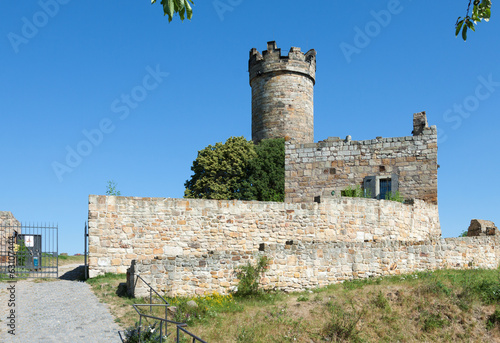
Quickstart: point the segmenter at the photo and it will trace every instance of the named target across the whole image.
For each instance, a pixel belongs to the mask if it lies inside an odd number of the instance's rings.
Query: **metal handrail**
[[[134,288],[136,287],[138,279],[140,279],[150,288],[150,304],[152,300],[152,294],[151,292],[154,292],[158,297],[162,299],[165,304],[169,305],[169,304],[159,293],[144,280],[140,275],[136,275],[137,277],[137,278],[134,284]]]
[[[184,325],[177,325],[177,338],[176,342],[178,343],[180,342],[180,338],[179,331],[180,330],[193,338],[192,343],[194,343],[197,341],[203,343],[209,343],[205,341],[191,333],[183,328],[187,326],[187,324],[182,324]]]
[[[184,323],[178,322],[166,319],[167,318],[158,317],[150,315],[140,312],[140,310],[136,307],[143,306],[167,306],[164,304],[135,304],[131,305],[133,306],[137,313],[141,316],[164,321],[169,323],[178,324],[186,324]]]
[[[140,317],[138,334],[139,332],[139,343],[141,342],[141,337],[140,335],[142,323],[142,317],[144,317],[159,320],[162,324],[160,324],[160,343],[163,343],[163,322],[165,322],[165,333],[167,333],[167,324],[169,323],[177,325],[185,325],[184,323],[180,323],[175,321],[169,320],[167,318],[163,318],[141,313],[137,307],[140,306],[168,306],[165,304],[133,304],[133,306],[136,311],[139,315]],[[166,312],[167,314],[167,309]]]
[[[170,323],[176,325],[177,329],[177,335],[176,342],[179,343],[180,341],[180,331],[184,332],[193,338],[192,343],[196,343],[196,341],[203,343],[208,343],[183,328],[188,326],[186,323],[182,323],[170,320],[167,318],[169,303],[150,285],[140,276],[136,275],[137,277],[134,284],[134,288],[137,284],[139,278],[149,287],[150,291],[150,304],[134,304],[132,305],[134,309],[140,316],[139,323],[139,328],[138,332],[139,336],[139,343],[141,342],[140,333],[141,333],[142,319],[144,317],[153,319],[161,321],[160,328],[160,343],[164,342],[163,341],[163,321],[165,324],[165,333],[167,333],[167,324]],[[144,306],[150,307],[150,311],[152,314],[152,307],[165,307],[165,318],[158,317],[140,312],[139,307]],[[159,298],[163,300],[164,304],[152,304],[152,292],[154,292]]]
[[[138,332],[140,337],[142,318],[144,316],[149,318],[153,318],[161,321],[160,328],[160,343],[162,342],[163,322],[165,322],[165,332],[167,332],[167,326],[168,322],[173,322],[168,320],[167,316],[168,314],[168,307],[170,304],[148,283],[139,275],[136,275],[137,277],[134,284],[134,288],[135,288],[139,279],[149,287],[149,304],[134,304],[133,306],[136,311],[140,317],[139,324],[139,328]],[[165,306],[165,318],[156,317],[152,316],[146,315],[140,312],[136,306],[150,306],[150,313],[152,313],[152,308],[155,306]],[[152,292],[154,292],[159,298],[163,300],[164,304],[152,304]]]

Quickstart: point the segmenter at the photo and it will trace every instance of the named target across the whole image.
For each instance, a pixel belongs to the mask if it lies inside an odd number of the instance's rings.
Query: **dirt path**
[[[38,342],[42,343],[55,342],[106,342],[121,343],[118,333],[121,328],[116,324],[106,305],[99,302],[98,298],[93,294],[90,286],[83,282],[75,281],[83,272],[83,265],[77,264],[71,264],[59,267],[59,280],[41,281],[36,279],[22,280],[15,283],[0,282],[0,342]],[[15,309],[15,336],[8,333],[9,328],[7,318],[11,309]],[[12,292],[15,297],[15,307],[8,307],[8,301]]]

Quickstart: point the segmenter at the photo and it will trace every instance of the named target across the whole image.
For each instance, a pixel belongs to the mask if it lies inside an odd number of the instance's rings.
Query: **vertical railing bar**
[[[58,224],[56,224],[56,274],[57,278],[59,274],[58,257],[59,255],[58,240]]]
[[[88,254],[87,250],[87,246],[88,230],[87,222],[85,222],[84,227],[84,260],[85,258],[84,264],[85,262],[84,269],[84,275],[85,281],[88,277],[88,263],[87,254]]]
[[[35,258],[35,253],[39,258],[38,267],[41,266],[41,261],[43,253],[46,249],[47,240],[51,238],[49,236],[46,240],[46,237],[43,236],[46,235],[46,230],[42,227],[43,228],[38,228],[37,231],[36,235],[34,235],[34,244],[35,242],[35,237],[39,235],[40,237],[40,251],[38,252],[35,251],[33,258]],[[35,268],[36,271],[38,276],[43,275],[40,268]],[[34,250],[37,248],[35,243],[34,245]],[[46,225],[48,224],[43,224]]]
[[[168,306],[165,306],[165,331],[167,335],[168,331],[168,327],[167,329],[168,321],[167,323],[168,317]]]
[[[39,229],[40,233],[40,238],[41,240],[39,257],[38,266],[40,268],[36,268],[38,274],[42,273],[41,274],[43,275],[44,269],[43,271],[42,265],[43,255],[46,250],[47,239],[43,239],[45,234],[47,234],[46,229],[42,228]],[[49,235],[47,236],[50,236],[50,232],[49,230]],[[48,237],[49,241],[51,237]]]
[[[48,268],[43,268],[43,262],[42,265],[42,272],[46,274],[51,277],[55,276],[54,275],[54,269],[51,267],[55,267],[54,264],[55,257],[54,254],[54,248],[53,244],[54,236],[54,230],[50,228],[44,229],[45,233],[41,235],[43,240],[45,234],[49,238],[44,240],[44,245],[46,246],[42,250],[42,254],[41,258],[47,260],[46,264]],[[48,224],[51,225],[53,224]]]
[[[43,274],[45,274],[50,273],[48,276],[51,276],[51,269],[44,268],[42,267],[43,265],[42,261],[44,258],[44,254],[46,258],[49,254],[50,248],[50,242],[52,239],[52,231],[44,228],[45,229],[41,229],[41,245],[40,260],[39,265],[43,268],[39,268],[39,271]]]
[[[165,305],[161,304],[156,306],[165,306],[165,319],[157,317],[150,317],[160,321],[160,342],[163,342],[163,326],[161,322],[165,320],[165,335],[168,335],[168,309],[169,303],[162,297],[144,280],[138,274],[135,280],[135,286],[140,279],[149,287],[150,291],[150,301],[149,305],[150,309],[150,312],[152,312],[152,292],[154,291],[161,299],[165,301]],[[176,326],[176,342],[179,343],[180,341],[180,333],[181,331],[185,333],[192,338],[192,343],[200,342],[203,343],[208,343],[190,332],[180,327],[188,325],[186,324],[181,324],[177,323]],[[142,342],[140,334],[142,326],[142,316],[148,317],[148,315],[138,312],[140,317],[138,334],[139,336],[139,342]],[[140,306],[148,306],[148,304],[144,304]]]
[[[139,328],[138,331],[139,339],[139,343],[141,343],[141,335],[142,319],[142,315],[140,314]]]

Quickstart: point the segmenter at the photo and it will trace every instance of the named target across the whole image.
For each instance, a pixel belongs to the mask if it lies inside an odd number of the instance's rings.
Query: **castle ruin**
[[[227,293],[238,283],[233,270],[263,254],[272,262],[262,282],[264,287],[285,290],[302,290],[360,277],[371,277],[445,268],[496,268],[500,259],[500,240],[496,230],[489,230],[490,234],[474,237],[442,239],[437,204],[437,135],[435,126],[428,126],[425,111],[413,115],[412,136],[355,141],[335,137],[314,143],[313,98],[316,69],[316,51],[301,52],[300,48],[292,47],[287,56],[282,56],[275,42],[269,42],[263,53],[251,48],[249,62],[249,75],[252,92],[252,138],[255,143],[267,138],[285,138],[285,203],[251,201],[122,197],[89,195],[89,272],[92,277],[108,272],[123,273],[132,265],[130,272],[139,274],[154,287],[173,295],[202,294],[209,292]],[[366,197],[350,198],[341,196],[346,187],[360,187]],[[406,200],[405,204],[386,200],[386,195],[397,192]],[[136,294],[141,295],[144,289],[136,289]]]

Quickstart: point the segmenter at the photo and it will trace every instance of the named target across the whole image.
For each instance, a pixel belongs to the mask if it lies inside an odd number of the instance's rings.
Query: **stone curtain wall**
[[[237,283],[234,273],[235,268],[250,261],[254,264],[259,255],[266,255],[271,263],[261,282],[265,288],[271,289],[275,288],[286,291],[296,291],[325,286],[330,284],[358,278],[405,274],[420,271],[442,269],[497,268],[500,257],[500,237],[476,237],[452,238],[418,242],[404,242],[396,241],[352,243],[312,243],[274,244],[266,245],[263,252],[249,251],[216,252],[197,256],[160,257],[155,260],[143,260],[134,266],[135,271],[156,289],[166,292],[170,295],[190,295],[217,292],[223,294],[235,288]],[[135,296],[145,296],[148,291],[140,281],[135,290]]]
[[[200,257],[211,252],[226,253],[245,251],[256,252],[262,243],[283,245],[287,242],[354,242],[395,240],[415,241],[441,237],[437,205],[416,201],[413,206],[390,201],[358,198],[333,198],[321,203],[282,203],[247,201],[227,201],[192,199],[150,198],[106,196],[89,195],[89,272],[92,277],[108,272],[125,273],[132,260],[140,261],[163,257]]]
[[[419,135],[393,138],[381,138],[361,141],[341,140],[337,138],[332,138],[318,143],[304,144],[295,144],[291,141],[286,143],[285,170],[285,187],[286,201],[293,202],[311,202],[317,196],[329,196],[333,190],[337,195],[344,189],[350,186],[363,185],[363,181],[366,176],[386,176],[390,178],[392,174],[397,174],[399,181],[399,191],[406,198],[420,199],[437,205],[437,132],[435,126],[423,129]]]

